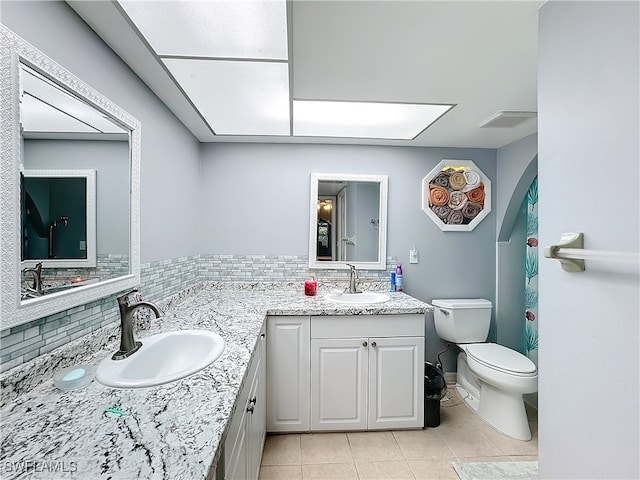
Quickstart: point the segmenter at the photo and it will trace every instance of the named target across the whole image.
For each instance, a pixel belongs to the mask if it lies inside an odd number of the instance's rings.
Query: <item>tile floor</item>
[[[345,479],[363,480],[367,479],[459,480],[450,462],[456,461],[474,462],[485,461],[526,461],[537,460],[537,410],[528,408],[528,415],[533,437],[530,442],[517,441],[497,432],[487,425],[460,400],[454,388],[450,387],[441,405],[441,423],[439,427],[419,430],[374,432],[290,434],[275,434],[267,436],[260,472],[260,480]]]

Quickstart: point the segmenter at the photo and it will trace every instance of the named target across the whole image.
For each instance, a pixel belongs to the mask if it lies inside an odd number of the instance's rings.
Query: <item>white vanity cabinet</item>
[[[224,480],[258,480],[261,459],[266,433],[266,370],[265,334],[264,329],[260,335],[258,345],[248,370],[248,374],[238,396],[237,408],[232,418],[224,448],[225,461]]]
[[[362,430],[410,428],[421,428],[423,424],[424,315],[382,315],[378,316],[332,316],[311,318],[311,430]]]
[[[349,430],[419,428],[423,427],[424,314],[405,315],[285,316],[270,316],[267,320],[267,400],[267,430],[271,432],[331,430]]]
[[[275,432],[308,431],[310,427],[309,419],[310,397],[310,316],[268,316],[267,321],[267,431]]]

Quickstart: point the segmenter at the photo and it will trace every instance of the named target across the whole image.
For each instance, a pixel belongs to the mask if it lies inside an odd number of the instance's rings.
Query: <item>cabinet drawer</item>
[[[402,315],[357,315],[335,316],[311,316],[311,338],[340,338],[363,337],[399,337],[406,336],[419,337],[424,336],[425,328],[425,314],[404,314]]]

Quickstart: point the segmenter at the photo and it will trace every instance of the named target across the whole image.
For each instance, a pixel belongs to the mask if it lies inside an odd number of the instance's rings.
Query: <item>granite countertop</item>
[[[403,293],[390,293],[391,300],[383,303],[356,307],[329,302],[321,295],[328,290],[320,284],[317,297],[304,297],[301,285],[294,283],[289,284],[229,283],[204,283],[165,305],[165,316],[151,322],[150,329],[135,334],[139,339],[164,331],[188,329],[212,330],[220,334],[226,343],[223,355],[210,366],[185,379],[157,387],[123,390],[106,387],[94,381],[86,387],[66,392],[59,391],[53,384],[52,375],[65,366],[82,363],[96,365],[109,354],[118,349],[119,327],[111,325],[60,348],[69,352],[65,355],[55,351],[2,374],[3,405],[0,411],[1,433],[0,478],[27,478],[192,479],[203,479],[210,475],[221,454],[220,447],[261,328],[267,315],[354,315],[427,313],[433,307]],[[107,412],[112,407],[119,409],[124,415]]]

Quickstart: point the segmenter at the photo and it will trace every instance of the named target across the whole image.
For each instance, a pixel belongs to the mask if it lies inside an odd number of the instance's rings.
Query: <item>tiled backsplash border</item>
[[[152,262],[141,265],[141,278],[140,291],[145,299],[158,302],[187,288],[199,280],[208,281],[278,281],[291,282],[302,281],[311,274],[321,281],[347,281],[348,270],[308,270],[308,256],[284,255],[221,255],[213,254],[190,256]],[[115,296],[102,299],[1,331],[0,336],[0,370],[5,371],[53,350],[71,341],[119,320]],[[359,270],[360,281],[387,281],[391,268],[395,268],[395,258],[387,257],[387,270]]]
[[[309,270],[308,265],[308,255],[230,255],[206,254],[200,256],[200,276],[201,280],[224,281],[302,281],[309,276],[313,276],[320,280],[347,280],[349,274],[348,269]],[[391,268],[395,269],[396,259],[392,257],[387,257],[387,270],[358,270],[359,278],[363,280],[384,281],[388,279]]]
[[[1,331],[0,336],[0,370],[5,371],[50,351],[75,339],[88,334],[104,326],[118,321],[120,317],[114,295],[102,299]],[[187,287],[198,278],[199,256],[192,256],[159,261],[141,265],[141,280],[140,289],[145,299],[159,301]]]

